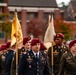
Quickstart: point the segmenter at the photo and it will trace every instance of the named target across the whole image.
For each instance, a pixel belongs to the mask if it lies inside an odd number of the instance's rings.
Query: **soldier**
[[[40,42],[38,38],[34,38],[31,42],[31,47],[32,49],[28,52],[26,52],[23,54],[19,64],[18,71],[18,75],[50,75],[50,69],[47,56],[43,53],[40,51]]]
[[[15,50],[16,46],[16,44],[13,45],[13,46],[8,49],[8,52],[5,59],[5,75],[15,75],[16,73],[16,63],[13,62],[15,62],[14,59],[15,52],[16,48]],[[10,45],[9,44],[9,46],[10,46]]]
[[[19,61],[22,55],[24,51],[25,52],[26,52],[30,50],[31,46],[30,43],[31,45],[31,37],[27,36],[25,38],[24,36],[23,43],[23,47],[22,48],[18,50],[18,56],[19,54],[18,59]]]
[[[63,45],[64,35],[61,33],[59,33],[55,35],[57,36],[54,37],[55,45],[53,47],[53,55],[54,59],[53,60],[54,66],[52,64],[52,60],[51,55],[52,57],[51,50],[52,49],[51,46],[48,50],[48,53],[50,65],[50,67],[53,67],[53,69],[54,73],[53,71],[54,75],[57,75],[59,71],[59,69],[60,59],[62,55],[65,51],[67,48]]]
[[[4,75],[5,71],[5,58],[7,53],[6,48],[6,44],[5,44],[1,46],[1,52],[2,50],[0,57],[0,72],[1,70],[0,75]]]
[[[72,40],[69,44],[69,46],[70,52],[63,54],[61,58],[60,65],[59,74],[57,75],[76,75],[76,40]]]

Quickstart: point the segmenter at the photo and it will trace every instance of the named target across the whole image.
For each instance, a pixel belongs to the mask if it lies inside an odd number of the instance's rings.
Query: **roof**
[[[66,10],[67,8],[67,6],[62,6],[64,7],[59,7],[60,10]]]
[[[58,7],[56,1],[57,0],[9,0],[8,5],[8,6],[12,6],[25,7],[48,7],[57,8]]]

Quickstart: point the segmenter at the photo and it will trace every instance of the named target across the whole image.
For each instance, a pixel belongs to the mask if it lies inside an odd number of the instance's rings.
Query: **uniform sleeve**
[[[46,56],[46,64],[44,70],[44,75],[51,75],[51,71],[48,59],[49,59],[47,55]]]
[[[23,54],[21,59],[20,60],[18,68],[18,75],[23,75],[25,67],[25,61],[26,57],[25,59],[25,54]]]
[[[65,60],[66,58],[64,53],[61,58],[59,70],[59,74],[57,75],[64,75],[65,64]]]

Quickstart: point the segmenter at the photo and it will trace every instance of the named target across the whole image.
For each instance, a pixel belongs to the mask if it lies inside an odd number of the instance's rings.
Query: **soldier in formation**
[[[18,71],[18,75],[50,75],[51,73],[50,72],[50,68],[48,60],[48,58],[44,53],[40,51],[40,42],[38,38],[34,38],[31,42],[31,50],[30,51],[23,54],[21,59],[19,63]]]
[[[19,61],[22,55],[24,51],[25,52],[26,52],[30,50],[31,46],[31,37],[29,36],[25,36],[23,39],[23,47],[22,48],[18,50],[19,57]]]
[[[0,53],[1,51],[0,56],[0,75],[4,75],[5,73],[5,58],[7,53],[8,53],[6,49],[6,45],[4,45],[6,44],[2,45],[0,49],[1,49]]]
[[[72,40],[69,44],[69,52],[62,55],[61,59],[60,64],[59,74],[57,75],[76,75],[76,40]]]
[[[9,43],[9,48],[6,49],[8,49],[8,53],[6,54],[5,63],[5,75],[16,75],[16,63],[14,59],[15,54],[16,50],[15,47],[16,49],[16,44],[14,44],[11,48]]]
[[[50,68],[51,66],[52,68],[52,72],[53,70],[54,75],[57,75],[59,71],[60,60],[63,53],[66,53],[64,52],[68,50],[68,48],[67,47],[63,45],[64,35],[61,33],[57,33],[59,34],[56,34],[54,38],[55,44],[53,47],[53,60],[52,59],[52,47],[49,48],[47,53],[49,57]],[[53,61],[53,65],[52,66],[52,61]]]

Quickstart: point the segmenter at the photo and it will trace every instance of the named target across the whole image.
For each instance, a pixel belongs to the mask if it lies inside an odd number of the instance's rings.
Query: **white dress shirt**
[[[36,54],[36,52],[33,51],[35,58],[37,53],[37,57],[39,58],[39,50]]]

